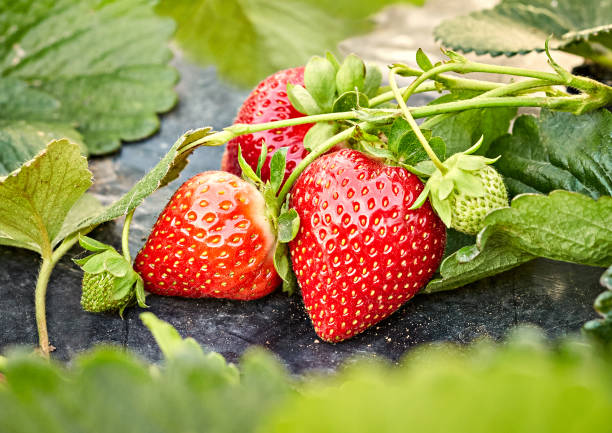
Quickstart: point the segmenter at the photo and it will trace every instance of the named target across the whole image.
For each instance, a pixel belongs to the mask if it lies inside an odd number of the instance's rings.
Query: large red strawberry
[[[392,167],[371,159],[354,150],[345,149],[321,157],[310,165],[299,177],[292,191],[291,204],[300,217],[300,230],[290,245],[291,258],[306,309],[319,336],[325,341],[338,341],[349,338],[387,317],[413,296],[426,284],[438,267],[442,258],[446,237],[444,225],[427,202],[417,210],[408,210],[423,189],[423,184],[417,177],[400,167]]]
[[[148,291],[162,295],[193,297],[213,297],[246,300],[259,298],[271,292],[281,283],[273,264],[275,236],[267,211],[263,196],[253,185],[229,173],[217,171],[200,173],[186,182],[175,193],[159,217],[146,243],[136,258],[134,268],[142,277]]]
[[[238,148],[241,147],[243,157],[255,171],[262,145],[265,141],[268,151],[267,158],[262,168],[261,177],[264,182],[270,179],[269,165],[272,154],[280,147],[287,147],[285,179],[308,153],[305,149],[303,143],[304,137],[313,124],[306,124],[274,129],[241,136],[229,141],[222,159],[221,169],[240,176],[241,170],[238,161]],[[251,93],[240,109],[234,123],[255,124],[305,116],[293,107],[287,96],[287,83],[304,85],[304,67],[298,67],[277,72],[263,80]]]

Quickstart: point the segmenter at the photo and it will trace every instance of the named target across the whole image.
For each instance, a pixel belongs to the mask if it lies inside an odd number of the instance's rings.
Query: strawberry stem
[[[48,332],[46,318],[46,292],[50,276],[55,263],[50,257],[43,257],[42,264],[39,273],[35,290],[35,311],[38,333],[40,350],[43,357],[48,358],[51,350],[49,342]]]
[[[431,160],[441,173],[446,174],[447,170],[437,156],[427,141],[409,110],[397,85],[395,78],[396,68],[391,68],[389,75],[389,82],[392,90],[402,111],[405,118],[415,133],[419,141]]]
[[[131,223],[135,211],[135,207],[134,209],[130,210],[126,216],[122,232],[122,252],[125,259],[131,264],[131,257],[129,249],[129,231]]]

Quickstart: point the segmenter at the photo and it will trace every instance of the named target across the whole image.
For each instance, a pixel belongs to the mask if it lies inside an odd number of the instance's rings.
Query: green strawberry
[[[484,219],[491,211],[508,206],[508,195],[502,177],[490,164],[498,160],[471,154],[479,148],[482,142],[482,138],[473,146],[464,152],[454,154],[443,162],[444,172],[438,169],[429,161],[416,167],[425,174],[430,176],[423,191],[411,209],[415,209],[422,205],[428,196],[433,207],[446,226],[467,234],[476,235],[484,226]]]
[[[90,238],[83,236],[79,238],[80,246],[95,253],[82,259],[73,260],[84,270],[82,285],[81,307],[86,311],[97,313],[101,312],[118,311],[122,315],[124,309],[135,301],[142,307],[146,307],[144,300],[144,287],[142,279],[133,269],[130,262],[112,247]]]

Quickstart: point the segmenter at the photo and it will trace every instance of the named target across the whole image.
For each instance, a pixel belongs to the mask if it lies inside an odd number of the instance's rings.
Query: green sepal
[[[421,173],[422,174],[416,173],[421,177],[431,177],[436,171],[437,170],[434,164],[431,160],[425,160],[420,162],[413,166],[413,167],[416,171]]]
[[[417,51],[416,56],[416,61],[418,65],[423,71],[427,71],[433,68],[434,67],[433,65],[427,56],[421,48],[420,47]]]
[[[352,91],[348,91],[343,93],[334,100],[332,108],[332,112],[344,112],[354,110],[358,110],[369,107],[369,99],[364,93]]]
[[[612,291],[606,290],[597,297],[594,303],[594,308],[600,315],[605,316],[610,315],[612,318]]]
[[[285,174],[286,160],[286,156],[288,149],[287,147],[281,147],[272,155],[270,163],[270,184],[273,191],[275,195],[279,190],[284,178]]]
[[[458,192],[474,197],[480,197],[484,196],[486,192],[483,183],[479,177],[469,172],[458,169],[453,169],[444,177],[452,179]]]
[[[261,178],[261,171],[265,162],[267,155],[268,150],[265,141],[261,143],[261,150],[259,155],[258,160],[256,171],[257,178]]]
[[[290,295],[292,295],[298,287],[297,280],[293,271],[292,268],[289,256],[289,252],[287,244],[278,242],[275,249],[274,256],[274,265],[277,272],[283,281],[282,286],[282,290]]]
[[[447,177],[444,177],[441,181],[438,187],[437,193],[439,200],[443,200],[447,199],[454,188],[454,184],[453,180]]]
[[[363,89],[363,93],[370,98],[374,97],[378,94],[382,81],[383,77],[379,67],[375,65],[369,64],[366,67],[366,72],[364,84]]]
[[[129,295],[129,294],[137,279],[137,275],[135,271],[132,271],[129,275],[122,277],[116,277],[114,280],[114,292],[111,298],[113,300],[119,300]]]
[[[414,210],[419,208],[424,204],[428,197],[431,187],[430,183],[428,181],[425,185],[425,187],[421,193],[417,198],[414,203],[410,206],[409,210]]]
[[[449,200],[440,200],[437,193],[431,193],[430,196],[430,202],[432,206],[444,224],[448,227],[450,227],[452,222],[452,215],[451,206]]]
[[[361,121],[365,121],[370,123],[377,124],[387,125],[390,121],[390,120],[398,118],[397,110],[387,110],[380,108],[370,109],[366,108],[362,108],[354,111],[354,115],[357,120]]]
[[[78,263],[83,271],[92,274],[98,274],[107,270],[105,264],[107,259],[120,255],[114,250],[108,250],[103,252],[94,254],[88,257],[90,258],[82,264]]]
[[[336,75],[336,88],[340,94],[358,89],[359,91],[363,91],[365,82],[366,69],[363,60],[354,54],[351,54],[345,58]]]
[[[330,112],[332,105],[335,98],[336,90],[336,70],[333,64],[327,59],[319,56],[315,56],[310,59],[306,65],[304,73],[304,83],[307,90],[317,104],[324,112]]]
[[[94,252],[100,252],[105,251],[112,248],[112,247],[97,240],[83,235],[79,235],[78,241],[80,246],[89,251]]]
[[[261,180],[246,161],[242,155],[240,144],[238,150],[238,161],[242,171],[242,176],[246,179],[251,181],[257,185],[259,185],[263,182]]]
[[[300,225],[300,221],[299,216],[296,210],[292,208],[282,213],[278,218],[278,241],[282,243],[287,243],[294,239],[297,234],[299,230]]]
[[[472,157],[468,155],[458,155],[456,166],[461,169],[468,171],[474,171],[478,170],[482,168],[487,164],[484,158]]]
[[[319,114],[323,111],[321,109],[311,94],[301,85],[294,85],[290,83],[287,83],[287,92],[288,98],[295,109],[303,114],[310,115]]]
[[[310,152],[313,152],[319,145],[323,143],[328,139],[332,137],[337,133],[339,129],[339,125],[335,122],[320,122],[311,127],[308,131],[304,137],[303,144],[306,149]]]
[[[108,257],[104,263],[105,270],[109,272],[116,277],[123,277],[129,273],[132,269],[131,264],[127,262],[124,257],[118,255],[116,256]]]
[[[476,152],[482,145],[484,141],[484,137],[482,134],[479,139],[476,143],[462,153],[462,154],[466,155],[470,155]]]
[[[136,298],[138,305],[142,308],[148,308],[148,306],[145,301],[146,301],[146,296],[144,288],[144,284],[143,280],[141,276],[137,274],[137,278],[135,286],[135,292]]]
[[[361,148],[361,149],[365,153],[378,159],[387,160],[393,160],[394,156],[392,152],[390,152],[387,148],[374,146],[363,141],[359,143]]]
[[[454,51],[447,49],[442,52],[452,61],[458,63],[465,63],[468,61],[467,58],[459,54]]]
[[[335,55],[330,51],[326,51],[325,56],[327,60],[331,63],[335,70],[336,74],[339,70],[341,65]]]

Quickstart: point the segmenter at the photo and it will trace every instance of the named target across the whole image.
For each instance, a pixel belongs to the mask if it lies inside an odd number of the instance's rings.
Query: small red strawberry
[[[263,195],[255,186],[229,173],[217,171],[200,173],[186,182],[175,193],[159,217],[146,243],[136,258],[134,268],[143,278],[147,291],[162,295],[193,297],[211,297],[247,300],[259,298],[272,292],[281,282],[273,266],[274,247],[276,239],[268,214]]]
[[[287,147],[285,179],[308,153],[303,144],[304,137],[313,124],[305,124],[269,130],[240,136],[228,142],[222,161],[221,169],[239,176],[242,171],[238,162],[238,148],[241,147],[243,157],[252,168],[256,170],[263,142],[265,142],[268,150],[267,157],[261,171],[261,177],[264,182],[270,179],[270,158],[279,147]],[[234,123],[255,124],[305,116],[293,107],[287,96],[287,84],[304,85],[304,67],[298,67],[277,72],[263,80],[251,93],[240,109]]]
[[[354,150],[346,149],[320,157],[300,175],[292,191],[291,204],[300,217],[300,231],[290,244],[291,259],[306,309],[314,325],[316,333],[325,341],[340,341],[351,337],[388,316],[416,294],[429,280],[440,264],[446,240],[445,226],[427,202],[417,210],[408,210],[425,186],[418,178],[401,167],[392,167],[371,159]]]

